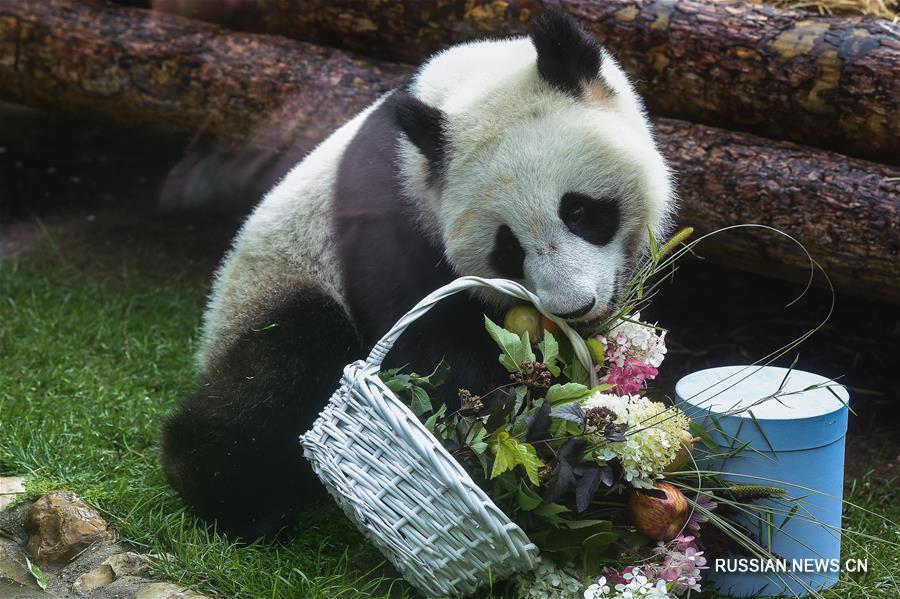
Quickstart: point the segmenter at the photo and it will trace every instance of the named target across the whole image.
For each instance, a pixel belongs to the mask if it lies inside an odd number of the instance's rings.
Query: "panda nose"
[[[565,313],[557,313],[556,316],[567,320],[577,318],[586,314],[593,308],[596,302],[596,298],[592,298],[589,303],[573,311]]]

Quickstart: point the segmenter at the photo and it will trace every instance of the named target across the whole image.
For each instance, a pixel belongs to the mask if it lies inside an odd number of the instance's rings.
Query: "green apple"
[[[528,305],[520,305],[512,308],[507,312],[503,324],[504,328],[520,336],[527,331],[531,342],[537,342],[541,340],[543,336],[543,332],[540,312],[532,306]]]

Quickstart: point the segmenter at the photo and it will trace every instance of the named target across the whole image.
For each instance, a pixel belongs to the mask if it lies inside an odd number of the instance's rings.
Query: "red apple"
[[[543,315],[541,315],[541,328],[545,331],[550,333],[556,337],[560,332],[560,327],[550,319]]]
[[[628,512],[632,522],[639,532],[655,540],[668,541],[674,538],[681,532],[689,517],[689,507],[686,498],[681,491],[669,483],[661,482],[655,482],[654,487],[665,494],[665,498],[659,498],[636,490],[632,492],[628,504]]]

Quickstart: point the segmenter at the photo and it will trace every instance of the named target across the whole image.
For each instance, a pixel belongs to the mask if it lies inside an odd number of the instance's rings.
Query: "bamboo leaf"
[[[777,455],[774,448],[768,439],[762,427],[757,419],[753,413],[752,410],[748,409],[748,413],[756,427],[758,431],[763,438],[766,444],[769,449],[775,456],[777,461]]]

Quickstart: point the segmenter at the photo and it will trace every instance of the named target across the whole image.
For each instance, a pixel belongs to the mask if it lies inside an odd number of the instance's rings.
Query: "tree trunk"
[[[655,125],[660,148],[678,177],[678,191],[682,204],[678,220],[681,224],[694,226],[702,233],[741,223],[757,223],[777,228],[800,241],[841,291],[900,302],[900,169],[786,142],[775,142],[761,137],[657,117]],[[809,274],[809,261],[801,249],[782,236],[753,228],[716,235],[699,247],[698,252],[716,263],[803,282]]]
[[[338,125],[404,79],[411,69],[407,66],[376,62],[347,52],[278,37],[237,33],[195,20],[108,5],[104,2],[0,0],[0,99],[116,123],[192,135],[203,134],[240,144],[253,134],[258,145],[312,147]],[[278,128],[261,126],[274,120],[283,124]]]
[[[533,16],[556,4],[577,16],[616,55],[640,88],[652,113],[799,142],[891,164],[900,164],[900,24],[870,17],[834,17],[732,1],[684,0],[474,0],[464,1],[432,0],[207,0],[199,17],[224,19],[233,26],[277,33],[305,40],[348,48],[386,59],[417,63],[437,50],[471,38],[525,34]],[[196,4],[183,0],[153,0],[163,10],[196,10]]]
[[[253,158],[276,165],[275,179],[291,165],[284,154],[306,150],[410,72],[410,67],[362,59],[342,51],[328,50],[274,36],[231,33],[215,26],[166,15],[150,18],[145,11],[58,0],[39,5],[28,0],[0,0],[0,97],[96,119],[188,134],[205,133],[229,144],[265,148]],[[704,230],[752,221],[777,226],[803,242],[842,290],[900,300],[900,168],[874,164],[815,149],[675,120],[655,119],[660,147],[680,177],[681,222]],[[763,272],[796,277],[806,263],[801,251],[753,231],[722,235],[706,254],[710,260]]]

